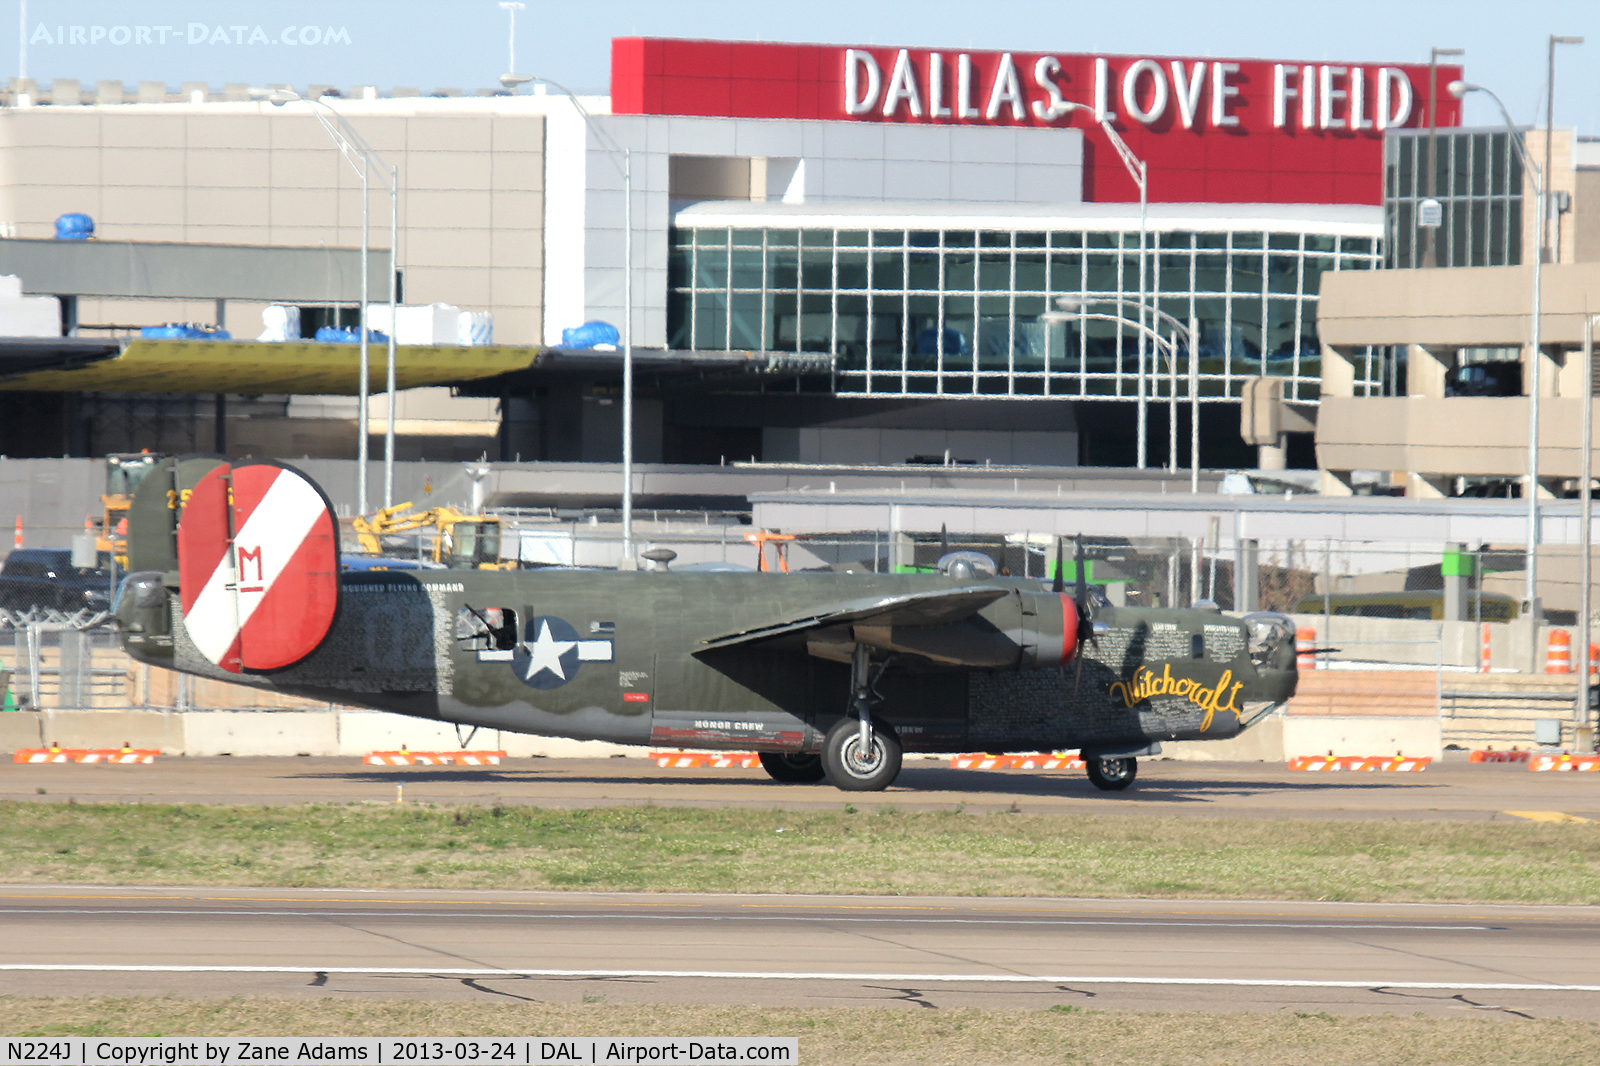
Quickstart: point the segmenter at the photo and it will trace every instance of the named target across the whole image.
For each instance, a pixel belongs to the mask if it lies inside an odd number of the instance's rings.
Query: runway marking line
[[[831,915],[806,916],[682,914],[574,913],[547,913],[511,916],[521,918],[573,921],[630,921],[852,923],[1011,926],[1097,926],[1151,928],[1245,928],[1286,930],[1371,931],[1375,930],[1456,932],[1467,931],[1502,931],[1504,927],[1481,925],[1342,922],[1203,921],[1162,919],[1069,917],[1017,918],[1004,917],[926,918],[843,916]],[[209,909],[39,908],[0,909],[1,914],[99,915],[139,915],[318,918],[323,917],[357,918],[496,919],[505,916],[484,912],[335,911],[243,910]]]
[[[1557,811],[1504,811],[1505,814],[1537,822],[1548,823],[1562,823],[1571,824],[1575,823],[1592,824],[1594,820],[1581,817]]]
[[[0,894],[0,901],[11,899],[49,899],[87,901],[110,900],[146,901],[189,901],[254,903],[265,902],[346,904],[351,903],[427,906],[462,905],[471,901],[389,899],[370,897],[316,899],[285,897],[162,895],[93,895],[34,893]],[[778,909],[782,908],[863,911],[899,911],[903,910],[954,911],[962,909],[954,906],[920,907],[912,904],[890,905],[853,905],[822,903],[731,903],[724,906],[754,909]],[[1117,915],[1144,916],[1153,912],[1125,909],[1041,911],[1033,907],[990,908],[995,913],[1080,915]],[[1301,912],[1185,910],[1169,912],[1198,917],[1251,917],[1255,918],[1306,917]],[[1489,915],[1465,914],[1456,920],[1477,921],[1561,922],[1575,920],[1597,920],[1585,917],[1521,915]],[[484,901],[477,905],[515,907],[549,907],[572,906],[568,901],[501,901]],[[637,906],[660,908],[685,905],[669,902],[638,901]],[[1396,913],[1371,915],[1374,919],[1410,917]]]
[[[391,975],[396,976],[711,979],[858,982],[870,981],[1005,984],[1104,984],[1208,986],[1232,987],[1375,988],[1496,991],[1600,992],[1600,985],[1419,981],[1206,978],[1086,975],[950,974],[662,970],[587,970],[565,969],[287,966],[29,964],[0,964],[0,971],[31,972],[309,974]]]

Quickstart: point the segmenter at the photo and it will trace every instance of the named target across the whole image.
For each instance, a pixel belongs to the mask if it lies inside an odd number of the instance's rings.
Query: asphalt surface
[[[286,995],[299,997],[530,1000],[825,1006],[1048,1006],[1064,1003],[1101,1009],[1417,1011],[1443,1017],[1466,1011],[1600,1021],[1600,908],[1326,904],[1209,901],[896,899],[867,897],[741,896],[145,888],[35,885],[0,887],[0,992],[38,994]]]
[[[1080,771],[980,771],[948,769],[948,761],[911,757],[894,787],[880,793],[844,793],[828,785],[782,785],[753,770],[662,769],[641,754],[637,757],[602,759],[511,758],[496,768],[363,766],[357,758],[160,757],[151,766],[0,763],[0,799],[49,802],[156,802],[226,804],[393,801],[402,785],[405,801],[439,804],[518,804],[560,808],[624,805],[837,809],[846,801],[867,809],[886,802],[902,810],[1010,810],[1036,814],[1094,814],[1478,821],[1518,819],[1510,811],[1565,815],[1600,821],[1600,774],[1529,773],[1523,764],[1467,764],[1464,753],[1451,753],[1421,773],[1317,773],[1288,771],[1282,764],[1140,760],[1136,784],[1123,793],[1102,793]]]

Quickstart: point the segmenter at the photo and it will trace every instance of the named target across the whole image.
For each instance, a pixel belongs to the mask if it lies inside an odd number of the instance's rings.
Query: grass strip
[[[440,1036],[588,1037],[797,1036],[802,1066],[837,1063],[852,1066],[982,1066],[988,1064],[1138,1063],[1195,1066],[1323,1066],[1334,1061],[1376,1066],[1540,1066],[1592,1061],[1600,1045],[1600,1025],[1578,1021],[1497,1016],[1347,1015],[1294,1011],[1247,1015],[1131,1011],[1099,1012],[1061,1003],[1043,1010],[1003,1009],[762,1008],[680,1005],[578,1004],[320,1000],[256,997],[219,1000],[167,997],[5,997],[4,1035],[12,1037]]]
[[[567,809],[353,805],[233,806],[0,802],[0,881],[239,886],[337,887],[994,896],[1080,896],[1572,904],[1600,904],[1600,824],[1382,822],[901,812],[886,804],[869,813],[844,803],[840,812],[642,807]]]

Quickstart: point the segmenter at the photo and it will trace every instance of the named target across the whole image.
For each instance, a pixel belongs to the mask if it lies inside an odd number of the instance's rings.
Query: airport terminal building
[[[1257,466],[1239,431],[1239,400],[1253,380],[1281,382],[1283,433],[1258,461],[1309,466],[1328,357],[1318,317],[1326,276],[1385,266],[1384,142],[1391,134],[1459,125],[1459,103],[1442,90],[1460,68],[1406,65],[625,39],[613,43],[610,97],[311,86],[300,91],[335,108],[397,172],[401,299],[494,314],[494,373],[418,351],[402,427],[403,454],[433,458],[613,459],[617,456],[616,354],[563,349],[563,331],[597,319],[621,327],[628,290],[643,374],[635,428],[640,460],[900,463],[912,458],[1001,463],[1132,465],[1143,406],[1149,465],[1187,464],[1190,389],[1198,391],[1204,466]],[[14,82],[0,114],[0,271],[20,274],[24,293],[63,298],[63,325],[78,336],[119,342],[137,325],[220,320],[239,338],[256,337],[264,306],[297,300],[310,321],[351,321],[348,285],[315,298],[251,286],[37,288],[27,273],[60,214],[87,212],[106,243],[354,248],[360,241],[360,184],[303,101],[274,106],[238,87]],[[184,396],[195,425],[250,415],[256,447],[269,449],[280,424],[285,454],[349,454],[356,429],[349,399],[249,390],[272,376],[242,374],[240,389],[164,393],[107,362],[81,390],[67,370],[45,380],[13,360],[0,383],[0,403],[41,411],[40,393],[60,398],[61,432],[40,453],[117,451],[99,427],[138,422],[128,411]],[[1382,397],[1397,381],[1393,344],[1346,345],[1339,350],[1341,394]],[[372,196],[372,246],[387,251],[387,202]],[[115,357],[130,367],[143,358],[135,343]],[[7,439],[0,452],[30,455],[26,441]]]

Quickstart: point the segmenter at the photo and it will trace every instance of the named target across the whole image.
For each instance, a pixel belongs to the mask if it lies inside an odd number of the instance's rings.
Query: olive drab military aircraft
[[[1058,540],[1054,583],[998,577],[988,555],[950,551],[931,574],[692,572],[670,570],[340,570],[339,524],[325,495],[310,479],[284,463],[206,459],[166,459],[140,485],[129,510],[129,573],[114,608],[126,649],[142,662],[200,676],[431,720],[539,735],[680,748],[756,750],[771,777],[784,782],[828,781],[844,790],[880,790],[896,779],[904,753],[1080,751],[1094,785],[1116,791],[1134,780],[1138,756],[1158,753],[1161,741],[1229,738],[1290,698],[1297,681],[1293,627],[1282,614],[1225,615],[1214,609],[1122,608],[1091,602],[1081,562],[1069,591]]]

